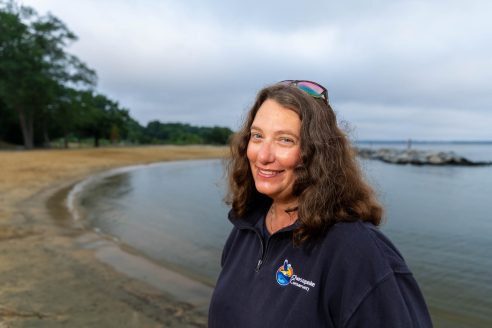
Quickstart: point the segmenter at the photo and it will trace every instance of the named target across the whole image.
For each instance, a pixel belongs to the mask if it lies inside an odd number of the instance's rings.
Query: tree
[[[65,87],[60,85],[57,89],[55,101],[45,114],[45,115],[49,116],[48,121],[51,122],[51,130],[54,137],[62,137],[64,141],[64,147],[68,148],[68,137],[76,131],[80,123],[81,117],[81,113],[84,107],[84,91],[80,91],[69,87]]]
[[[135,120],[129,116],[127,121],[126,124],[126,133],[122,134],[123,139],[125,139],[132,143],[150,143],[150,142],[149,138],[145,136],[144,132],[144,128]]]
[[[205,128],[204,133],[204,139],[205,143],[210,144],[227,144],[231,135],[232,135],[232,130],[228,129],[230,128],[222,127],[215,126],[211,128]]]
[[[17,113],[26,149],[34,148],[34,128],[35,118],[40,119],[45,138],[47,138],[48,120],[58,108],[55,103],[57,98],[57,91],[71,85],[76,87],[85,86],[90,87],[96,84],[96,74],[76,57],[65,52],[66,45],[76,40],[76,36],[58,19],[50,14],[41,17],[31,8],[16,5],[14,1],[10,1],[0,6],[0,97],[8,108],[12,109]]]
[[[128,131],[127,127],[131,120],[128,110],[120,108],[118,103],[101,94],[95,94],[88,91],[81,93],[81,105],[80,115],[77,119],[78,123],[78,129],[80,135],[94,137],[94,147],[100,147],[100,138],[106,138],[111,139],[111,135],[115,138],[111,141],[119,141],[120,136],[126,135]]]
[[[223,127],[202,127],[192,126],[188,124],[176,123],[162,123],[158,121],[150,121],[144,131],[145,138],[148,142],[157,143],[188,144],[225,144],[227,143],[232,132],[229,128]]]

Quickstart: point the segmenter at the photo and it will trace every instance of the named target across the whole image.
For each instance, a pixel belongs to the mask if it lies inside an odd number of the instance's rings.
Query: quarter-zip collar
[[[229,211],[228,218],[235,227],[239,229],[251,229],[259,232],[256,226],[259,220],[265,216],[272,203],[271,200],[267,202],[263,202],[258,204],[243,217],[238,216],[232,209]],[[298,219],[292,224],[283,228],[271,235],[272,236],[278,233],[285,232],[293,231],[301,225]]]
[[[254,232],[258,238],[260,245],[260,253],[258,256],[257,264],[255,270],[257,273],[261,268],[263,263],[267,258],[270,247],[271,240],[279,237],[285,233],[291,234],[293,230],[294,230],[300,226],[299,219],[289,226],[285,227],[270,235],[264,240],[260,224],[264,224],[263,220],[273,201],[269,200],[264,202],[258,202],[258,204],[243,217],[239,216],[231,209],[228,215],[228,218],[235,227],[240,230],[250,230]]]

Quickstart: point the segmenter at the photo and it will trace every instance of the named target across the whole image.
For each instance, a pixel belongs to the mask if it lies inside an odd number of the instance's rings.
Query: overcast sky
[[[492,139],[492,1],[438,0],[431,1],[389,0],[326,1],[260,0],[246,1],[204,0],[24,0],[23,3],[36,9],[40,15],[50,12],[66,23],[80,39],[68,49],[98,73],[98,90],[130,110],[131,115],[143,125],[152,120],[183,122],[205,126],[220,125],[235,129],[261,87],[285,79],[306,79],[316,81],[328,88],[330,100],[341,121],[349,122],[351,138],[359,140],[376,139],[463,140]]]

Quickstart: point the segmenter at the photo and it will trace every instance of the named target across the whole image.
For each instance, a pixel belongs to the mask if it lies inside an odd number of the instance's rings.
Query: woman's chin
[[[278,191],[273,190],[269,188],[262,188],[257,186],[256,188],[258,192],[273,199],[277,197],[275,197],[278,193]]]
[[[256,188],[258,192],[274,200],[279,200],[285,198],[290,198],[290,196],[285,196],[292,194],[286,191],[284,188],[280,188],[276,187],[277,188],[272,188],[272,186],[268,186],[256,185]]]

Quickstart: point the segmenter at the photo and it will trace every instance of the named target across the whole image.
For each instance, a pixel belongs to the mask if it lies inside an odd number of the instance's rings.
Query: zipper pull
[[[256,271],[257,272],[258,272],[262,264],[262,259],[259,259],[257,264]]]

